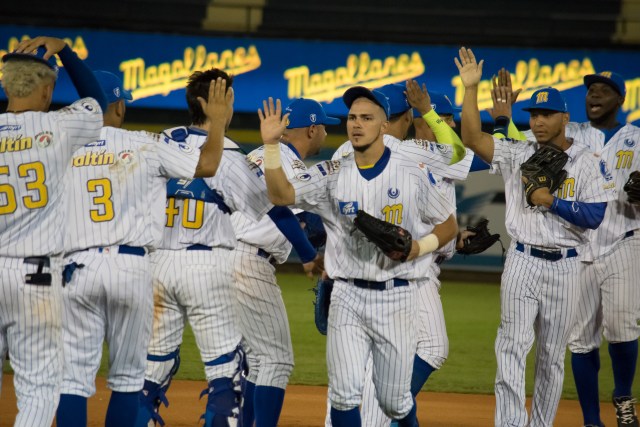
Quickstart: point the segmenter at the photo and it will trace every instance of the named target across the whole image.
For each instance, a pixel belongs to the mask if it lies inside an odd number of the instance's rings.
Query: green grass
[[[426,388],[430,391],[492,394],[496,367],[494,351],[494,342],[499,321],[499,287],[495,284],[472,284],[456,282],[443,283],[441,292],[450,343],[450,355],[443,368],[430,378]],[[279,273],[278,277],[288,311],[295,357],[295,366],[291,379],[291,384],[327,385],[327,376],[325,358],[325,338],[316,331],[313,321],[313,293],[308,290],[315,284],[302,275]],[[204,380],[203,369],[191,330],[186,328],[181,354],[182,362],[177,378],[183,379]],[[609,400],[613,385],[610,361],[605,343],[601,349],[600,395],[602,400]],[[563,397],[576,399],[576,395],[569,357],[567,357]],[[529,356],[527,364],[527,393],[531,394],[533,386],[533,361],[534,347]],[[634,394],[640,397],[640,381],[636,380],[634,386]],[[105,372],[105,357],[101,374]]]

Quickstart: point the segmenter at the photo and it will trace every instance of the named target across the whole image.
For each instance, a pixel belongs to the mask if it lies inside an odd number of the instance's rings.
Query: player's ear
[[[122,99],[121,99],[116,103],[115,108],[115,112],[116,116],[120,118],[124,118],[125,112],[125,101]]]
[[[567,111],[566,113],[563,113],[563,117],[562,121],[563,125],[567,125],[569,123],[570,119],[570,115]]]

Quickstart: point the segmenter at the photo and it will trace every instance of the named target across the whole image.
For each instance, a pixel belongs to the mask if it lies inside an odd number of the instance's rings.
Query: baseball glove
[[[463,247],[457,250],[457,254],[470,255],[482,253],[497,242],[500,238],[500,234],[491,234],[488,229],[488,219],[482,219],[474,226],[467,226],[467,230],[476,234],[468,237],[463,240]]]
[[[629,202],[635,204],[640,204],[640,171],[635,171],[630,174],[628,181],[625,184],[623,188],[627,194]]]
[[[563,150],[556,146],[551,144],[544,144],[534,154],[521,165],[521,170],[522,176],[528,180],[524,185],[527,203],[532,207],[534,206],[531,200],[531,196],[537,189],[546,187],[552,195],[562,184],[566,180],[567,173],[563,168],[568,160],[568,156]]]
[[[361,210],[359,210],[354,221],[354,225],[366,236],[368,240],[377,246],[385,255],[394,260],[404,262],[407,258],[411,250],[412,244],[412,236],[406,229],[376,218]]]
[[[315,295],[314,304],[314,318],[316,327],[322,335],[326,335],[327,333],[329,308],[330,306],[331,293],[333,289],[334,280],[330,279],[323,279],[320,277],[315,287],[312,289]]]

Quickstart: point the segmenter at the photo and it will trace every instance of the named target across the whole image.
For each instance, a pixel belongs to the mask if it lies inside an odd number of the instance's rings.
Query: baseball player
[[[416,309],[416,280],[426,277],[432,252],[455,237],[457,230],[452,206],[440,193],[424,172],[424,167],[385,147],[383,136],[389,124],[390,108],[387,99],[382,93],[355,86],[345,92],[343,99],[349,110],[347,129],[355,153],[336,161],[322,162],[309,169],[307,175],[288,181],[282,169],[277,142],[285,127],[287,115],[281,118],[280,102],[264,101],[264,112],[260,110],[262,138],[265,143],[265,173],[271,200],[276,204],[292,204],[320,215],[327,230],[326,266],[328,275],[335,280],[331,300],[327,348],[332,422],[334,426],[360,426],[361,422],[359,410],[366,362],[371,352],[373,359],[373,379],[381,406],[386,415],[399,421],[400,426],[414,426],[416,422],[415,407],[410,389],[411,374],[416,341],[414,313]],[[354,232],[353,218],[360,209],[407,229],[415,238],[407,263],[394,261],[382,254],[376,246],[363,239],[362,233]]]
[[[49,37],[39,37],[19,43],[14,52],[4,56],[2,85],[8,99],[7,113],[0,114],[0,245],[0,359],[8,355],[13,369],[18,412],[14,425],[22,427],[51,426],[59,399],[62,375],[61,298],[61,278],[67,187],[63,177],[75,147],[97,139],[102,125],[101,111],[106,105],[106,99],[92,73],[62,40]],[[58,54],[81,97],[88,96],[59,111],[48,112],[57,76],[54,54]],[[38,48],[37,55],[30,54]]]
[[[103,341],[107,342],[109,349],[109,370],[107,382],[112,391],[105,423],[109,427],[134,426],[138,407],[139,393],[144,384],[145,355],[150,336],[153,316],[152,284],[148,253],[156,248],[161,238],[167,177],[211,176],[216,173],[220,159],[211,157],[223,151],[210,149],[223,144],[224,117],[231,108],[232,92],[221,79],[211,82],[209,98],[204,109],[212,118],[208,141],[201,151],[188,145],[157,134],[121,130],[125,110],[124,101],[131,98],[118,77],[108,72],[95,72],[110,102],[104,117],[104,124],[100,136],[74,153],[68,178],[71,186],[69,209],[69,230],[65,244],[65,261],[63,299],[63,333],[65,366],[60,403],[57,413],[57,425],[63,427],[87,426],[87,398],[95,393],[95,377],[99,368]]]
[[[241,331],[233,305],[231,251],[237,244],[230,217],[233,212],[242,211],[246,217],[257,223],[265,214],[291,240],[305,242],[304,234],[296,218],[288,208],[275,207],[269,202],[259,168],[249,161],[234,142],[225,137],[223,159],[220,169],[214,178],[190,181],[170,180],[167,187],[168,197],[163,240],[159,250],[152,255],[155,309],[153,332],[148,351],[142,406],[136,426],[147,426],[149,419],[164,424],[158,413],[160,402],[167,404],[166,394],[172,378],[179,366],[179,353],[185,321],[190,321],[203,362],[208,385],[208,401],[204,417],[206,426],[233,425],[239,421],[240,402],[239,379],[244,356],[240,347]],[[205,141],[210,120],[197,99],[207,97],[209,80],[222,78],[230,88],[234,80],[219,68],[191,74],[186,90],[187,101],[192,123],[190,127],[178,127],[164,131],[172,138],[197,147]],[[233,111],[229,108],[222,117],[226,130],[231,120]],[[299,251],[304,252],[301,244],[297,244]],[[317,256],[313,250],[311,261]]]
[[[386,146],[393,147],[412,141],[405,141],[412,122],[416,127],[416,138],[436,138],[437,133],[439,143],[451,146],[457,144],[463,147],[465,155],[461,161],[452,166],[446,178],[431,174],[440,189],[454,207],[456,200],[453,179],[464,180],[470,170],[488,169],[488,165],[476,158],[471,150],[465,149],[457,135],[450,130],[455,126],[453,105],[445,95],[426,91],[426,87],[421,88],[413,81],[409,81],[406,86],[395,84],[385,85],[378,90],[388,98],[391,116],[384,140]],[[441,264],[453,256],[457,243],[470,236],[470,232],[465,230],[458,234],[458,238],[434,252],[435,259],[431,265],[429,273],[418,288],[418,349],[415,356],[411,385],[412,394],[415,398],[426,382],[432,372],[440,368],[448,356],[448,341],[442,307],[439,294],[440,284],[438,279]],[[366,377],[363,394],[362,415],[363,424],[369,426],[383,426],[396,425],[381,411],[375,396],[372,378],[372,365],[371,360],[367,363]],[[429,143],[436,148],[430,151],[440,155],[430,157],[426,159],[416,158],[417,162],[424,160],[429,169],[448,170],[450,160],[448,156],[442,155],[436,143]],[[340,147],[332,159],[337,160],[353,150],[348,141]],[[328,414],[325,424],[330,425],[330,418]]]
[[[585,253],[585,264],[581,275],[582,291],[576,323],[569,345],[572,355],[572,367],[585,425],[601,426],[598,389],[599,349],[602,342],[602,330],[609,344],[609,352],[612,363],[614,383],[613,400],[619,426],[639,426],[635,408],[636,401],[631,392],[638,356],[638,338],[640,334],[640,287],[637,282],[640,274],[640,206],[628,203],[626,194],[622,189],[632,171],[640,170],[640,127],[617,122],[617,115],[624,101],[626,93],[624,79],[618,74],[609,71],[585,76],[584,81],[587,91],[585,103],[589,122],[568,124],[565,134],[591,150],[601,159],[618,191],[618,199],[609,203],[601,226],[592,232],[589,249]]]
[[[254,419],[256,427],[277,426],[287,383],[294,365],[293,352],[287,315],[275,274],[275,265],[284,262],[288,257],[292,246],[267,218],[257,222],[241,212],[233,213],[232,220],[238,240],[238,244],[232,255],[236,300],[243,339],[243,346],[246,350],[249,370],[244,401],[243,426],[252,426]],[[303,160],[318,153],[327,135],[325,126],[339,124],[339,119],[327,116],[321,104],[314,100],[301,98],[293,101],[286,108],[289,121],[279,144],[285,172],[289,179],[304,178],[307,171]],[[264,170],[264,149],[260,147],[248,155],[249,160]],[[303,263],[314,260],[314,251],[301,252],[297,250]],[[307,232],[317,223],[306,212],[303,216]]]
[[[557,90],[548,87],[534,92],[526,110],[530,112],[530,125],[537,141],[515,142],[509,139],[499,139],[482,132],[477,102],[478,84],[481,78],[483,60],[478,63],[470,49],[461,48],[455,61],[465,88],[462,119],[462,142],[486,161],[491,161],[495,173],[501,174],[505,182],[507,230],[512,238],[502,279],[501,298],[501,320],[495,345],[497,361],[495,426],[552,426],[562,390],[565,350],[578,304],[581,266],[578,256],[589,237],[587,230],[597,228],[604,217],[607,202],[617,197],[615,189],[608,180],[608,172],[601,169],[600,162],[592,153],[565,137],[564,130],[569,119],[564,100]],[[548,144],[556,145],[569,156],[565,168],[567,176],[554,197],[546,186],[525,193],[523,175],[519,168],[537,151]],[[534,393],[530,421],[526,412],[524,383],[526,356],[536,338],[537,343]],[[535,188],[527,181],[527,189]]]

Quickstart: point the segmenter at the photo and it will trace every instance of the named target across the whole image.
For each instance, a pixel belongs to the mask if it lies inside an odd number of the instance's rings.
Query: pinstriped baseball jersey
[[[514,239],[525,244],[548,248],[571,248],[583,245],[589,240],[585,228],[578,227],[546,209],[538,207],[533,209],[528,208],[521,178],[520,165],[535,153],[538,143],[530,141],[525,142],[494,138],[494,157],[492,163],[492,172],[502,175],[505,182],[506,210],[506,224],[509,235]],[[573,144],[566,152],[570,157],[564,169],[569,173],[565,181],[555,194],[560,199],[592,203],[597,202],[607,202],[617,197],[615,187],[607,170],[601,170],[599,160],[589,151],[577,144]]]
[[[237,212],[232,215],[232,221],[236,235],[238,240],[260,248],[273,255],[278,263],[285,262],[292,248],[291,244],[281,232],[277,228],[270,218],[264,218],[259,221],[252,220],[241,212]],[[307,176],[307,169],[304,163],[288,145],[280,143],[282,167],[286,175],[289,180]],[[264,164],[263,166],[264,153],[263,146],[249,153],[247,157],[254,164],[260,168],[259,174],[261,177],[264,172]]]
[[[389,147],[392,152],[397,152],[413,160],[417,163],[424,163],[430,171],[435,175],[451,179],[464,180],[468,175],[473,157],[473,152],[467,149],[467,155],[459,162],[453,165],[449,165],[453,155],[453,151],[449,145],[442,144],[425,140],[400,140],[391,135],[385,134],[383,139],[385,146]],[[332,157],[333,160],[338,160],[354,151],[350,141],[347,141],[338,148]]]
[[[15,257],[40,256],[63,253],[67,189],[64,175],[75,148],[97,139],[102,125],[102,112],[96,101],[90,97],[77,101],[69,106],[55,112],[26,112],[18,114],[8,113],[0,115],[0,256]]]
[[[626,233],[631,230],[640,229],[640,206],[627,203],[627,195],[623,188],[631,172],[640,170],[640,128],[629,124],[624,125],[605,145],[605,133],[591,126],[590,122],[584,123],[569,123],[566,128],[566,136],[575,138],[576,143],[586,147],[605,163],[618,191],[618,198],[608,204],[604,219],[599,228],[590,232],[590,249],[587,253],[587,261],[595,259],[612,251],[617,243],[621,241]]]
[[[385,281],[395,278],[414,279],[426,277],[430,261],[431,253],[413,261],[401,263],[389,259],[372,243],[366,240],[362,234],[354,231],[353,220],[358,210],[363,210],[374,216],[405,228],[416,238],[426,235],[432,225],[443,222],[454,212],[454,208],[439,191],[420,165],[400,154],[391,152],[388,163],[377,177],[370,180],[363,178],[356,165],[353,155],[347,155],[339,161],[327,161],[319,163],[308,169],[307,173],[297,177],[292,183],[296,192],[296,205],[300,208],[319,214],[323,219],[328,234],[325,261],[326,270],[330,277],[355,278],[378,281]]]
[[[236,245],[236,239],[230,217],[215,204],[193,199],[181,199],[171,197],[167,199],[167,215],[161,249],[183,249],[194,244],[200,244],[212,247],[224,247],[232,250]],[[204,179],[208,186],[221,194],[225,204],[234,212],[239,211],[252,221],[259,221],[273,206],[269,200],[264,182],[252,170],[253,166],[239,150],[238,146],[230,139],[225,138],[225,147],[219,169],[214,177]],[[206,133],[191,130],[186,139],[187,144],[200,148],[206,140]],[[164,134],[170,134],[173,129],[167,129]]]
[[[91,142],[74,153],[69,179],[71,188],[69,220],[72,225],[67,235],[66,249],[68,253],[93,247],[119,245],[154,248],[159,244],[164,216],[164,201],[166,197],[166,177],[193,177],[199,158],[199,151],[188,145],[146,132],[135,132],[104,126],[98,140]]]
[[[452,153],[449,146],[428,141],[420,141],[426,149],[417,150],[410,144],[415,142],[417,144],[416,140],[402,141],[390,135],[384,135],[384,144],[393,151],[397,151],[418,163],[425,163],[436,182],[438,187],[445,197],[455,208],[456,204],[455,186],[453,180],[464,180],[468,175],[474,155],[473,151],[468,149],[465,157],[459,162],[453,165],[449,165]],[[435,256],[443,256],[448,260],[455,254],[455,239],[433,252]],[[353,148],[349,140],[338,148],[332,157],[332,160],[338,160],[353,152]],[[446,174],[446,178],[438,174],[441,172]]]

